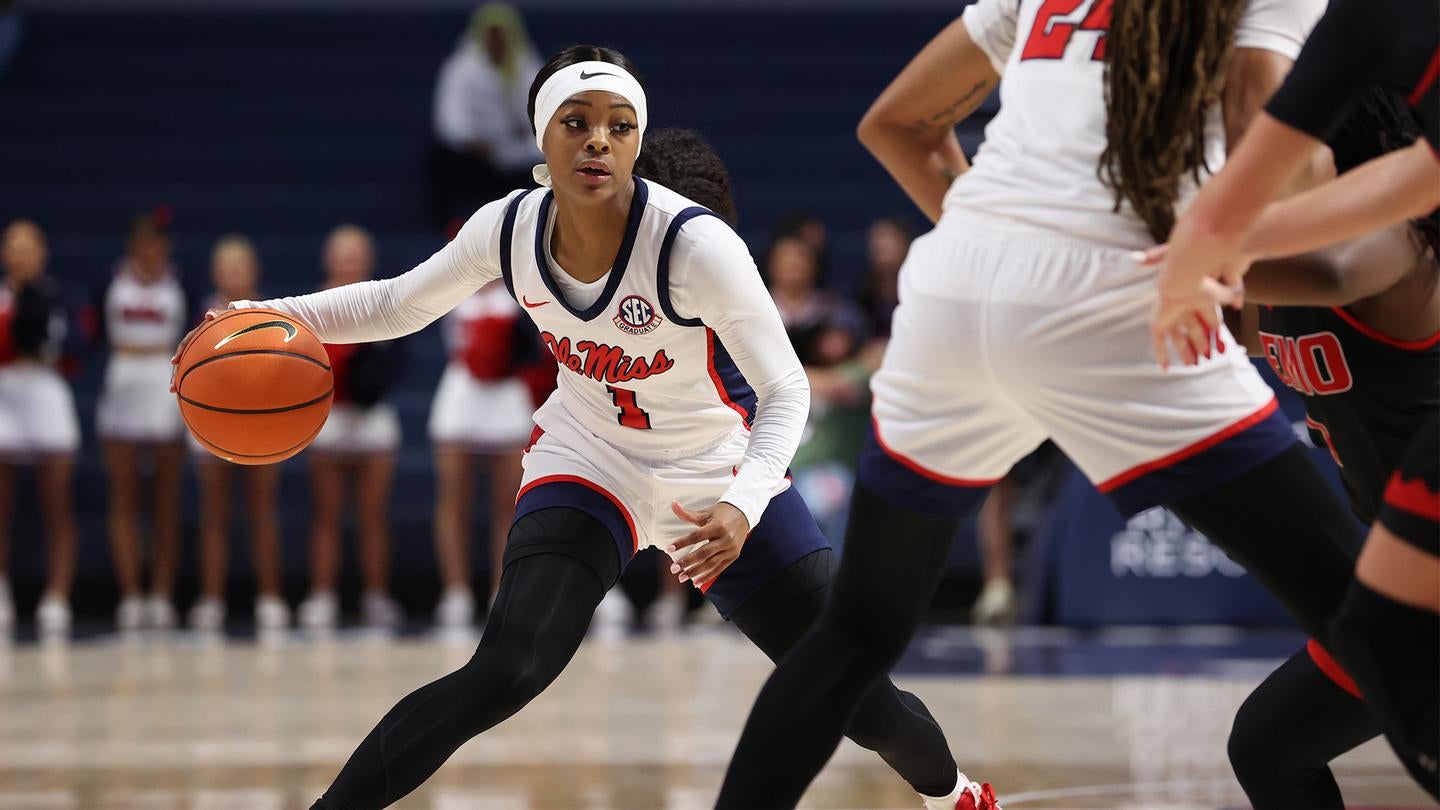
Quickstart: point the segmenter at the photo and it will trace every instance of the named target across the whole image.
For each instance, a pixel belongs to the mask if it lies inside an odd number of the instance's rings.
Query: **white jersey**
[[[172,270],[154,281],[142,282],[131,269],[128,262],[122,262],[106,290],[103,303],[106,338],[113,348],[132,351],[170,353],[187,330],[190,317],[185,293]]]
[[[1126,205],[1116,214],[1114,193],[1098,180],[1097,169],[1107,140],[1103,58],[1111,0],[1085,0],[1059,3],[1037,0],[980,0],[965,10],[962,19],[973,41],[983,50],[1003,80],[1000,86],[1001,109],[985,129],[985,138],[971,169],[955,180],[944,200],[944,211],[998,215],[1049,233],[1059,232],[1089,242],[1123,248],[1142,248],[1154,243],[1142,220]],[[1251,0],[1237,28],[1235,47],[1268,50],[1293,60],[1325,7],[1325,0]],[[1218,171],[1225,160],[1225,134],[1218,104],[1207,116],[1205,152],[1209,171]],[[1188,172],[1182,182],[1177,209],[1183,210],[1199,188]]]
[[[681,459],[721,445],[750,428],[745,454],[723,499],[740,509],[754,527],[774,493],[782,488],[809,409],[808,383],[767,291],[742,240],[725,223],[691,201],[659,185],[637,178],[625,236],[612,268],[593,301],[567,297],[549,252],[554,196],[545,188],[516,192],[479,210],[450,244],[410,272],[396,278],[350,285],[306,296],[259,302],[236,302],[235,306],[265,306],[288,312],[309,325],[325,343],[385,340],[418,330],[455,307],[485,284],[501,277],[536,324],[560,365],[558,389],[535,415],[542,430],[552,419],[573,422],[628,457],[658,460]]]

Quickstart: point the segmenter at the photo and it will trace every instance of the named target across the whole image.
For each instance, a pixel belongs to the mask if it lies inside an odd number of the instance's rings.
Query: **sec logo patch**
[[[613,323],[620,330],[632,335],[643,335],[653,331],[660,325],[661,319],[652,304],[640,296],[630,295],[620,301]]]

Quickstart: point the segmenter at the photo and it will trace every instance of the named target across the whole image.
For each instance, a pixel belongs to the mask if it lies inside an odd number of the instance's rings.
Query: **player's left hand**
[[[674,515],[698,527],[666,547],[666,551],[672,553],[699,546],[672,563],[670,573],[679,575],[679,582],[693,581],[697,586],[715,579],[738,558],[750,531],[748,520],[739,509],[728,503],[720,502],[708,508],[692,512],[677,501],[671,503]]]
[[[1225,351],[1222,335],[1219,306],[1242,307],[1244,301],[1243,274],[1249,262],[1237,262],[1224,266],[1218,277],[1202,277],[1197,280],[1183,278],[1166,260],[1169,245],[1162,245],[1137,255],[1136,260],[1143,266],[1160,266],[1157,276],[1158,296],[1151,317],[1152,342],[1157,362],[1164,368],[1169,368],[1172,345],[1184,364],[1191,365],[1211,356],[1214,350]]]

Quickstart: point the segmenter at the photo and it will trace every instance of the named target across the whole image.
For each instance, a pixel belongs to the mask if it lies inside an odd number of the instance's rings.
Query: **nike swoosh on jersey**
[[[587,73],[582,70],[580,77],[581,80],[587,80],[599,76],[613,76],[616,74],[605,72],[601,72]]]
[[[298,336],[298,330],[295,325],[283,320],[272,320],[251,325],[228,335],[215,344],[214,349],[218,349],[239,337],[246,334],[268,328],[277,328],[282,330],[287,334],[283,342],[288,343]]]
[[[530,308],[538,308],[551,302],[549,300],[545,301],[533,303],[527,300],[529,299],[522,295],[522,302],[525,307]]]

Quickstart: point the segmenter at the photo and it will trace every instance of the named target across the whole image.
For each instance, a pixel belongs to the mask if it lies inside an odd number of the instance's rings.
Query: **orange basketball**
[[[325,348],[307,327],[283,313],[262,309],[242,309],[224,313],[205,323],[180,356],[175,381],[181,413],[192,434],[210,453],[234,463],[253,465],[275,463],[299,453],[315,438],[328,417],[333,396],[333,376]]]

